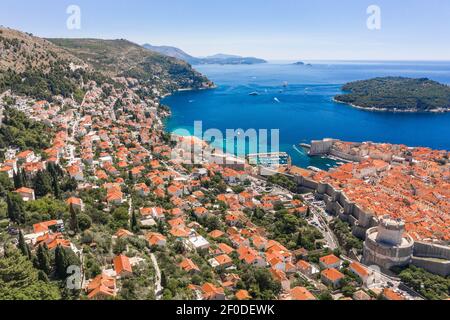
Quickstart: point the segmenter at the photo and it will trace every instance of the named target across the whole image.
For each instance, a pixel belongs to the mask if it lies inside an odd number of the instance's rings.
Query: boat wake
[[[302,151],[299,149],[298,148],[296,145],[293,145],[293,149],[297,151],[298,153],[302,155],[306,155],[307,154],[303,151]]]

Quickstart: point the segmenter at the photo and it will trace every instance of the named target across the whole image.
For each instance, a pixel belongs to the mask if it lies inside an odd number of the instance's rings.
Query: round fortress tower
[[[405,231],[405,224],[403,221],[390,219],[389,217],[383,217],[379,220],[378,233],[375,240],[379,243],[384,243],[388,245],[397,246],[401,244],[402,242],[403,235]]]
[[[364,243],[363,258],[363,262],[367,265],[375,264],[383,269],[387,270],[393,267],[400,266],[405,266],[411,263],[413,253],[414,241],[409,235],[405,234],[405,225],[404,221],[391,219],[390,217],[386,216],[379,219],[379,223],[378,226],[367,230],[367,235]]]

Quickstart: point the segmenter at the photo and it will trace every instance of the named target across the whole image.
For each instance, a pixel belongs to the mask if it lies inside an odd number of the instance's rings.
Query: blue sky
[[[160,0],[69,0],[1,0],[0,24],[45,37],[86,37],[116,39],[125,38],[135,42],[178,46],[192,55],[203,56],[218,53],[226,53],[253,56],[275,60],[450,60],[450,1],[446,0],[252,0]],[[81,8],[81,30],[68,30],[66,26],[66,8],[73,4]],[[369,5],[374,4],[381,8],[381,30],[369,30],[365,24],[369,16],[366,11]]]

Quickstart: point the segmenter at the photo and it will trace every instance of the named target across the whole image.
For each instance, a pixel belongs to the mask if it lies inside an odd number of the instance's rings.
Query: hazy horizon
[[[269,0],[264,3],[255,0],[219,2],[200,0],[191,3],[181,0],[156,1],[130,0],[126,2],[99,0],[94,2],[86,0],[71,1],[65,0],[58,1],[42,0],[37,3],[23,0],[3,0],[3,8],[0,12],[0,24],[47,38],[81,38],[126,39],[141,45],[145,43],[160,46],[174,46],[196,57],[213,55],[219,53],[257,57],[273,61],[450,61],[450,44],[447,40],[450,32],[450,3],[437,0],[424,1],[350,0],[340,3],[330,0],[305,1],[299,0],[287,0],[283,2]],[[71,5],[77,5],[81,11],[79,29],[68,29],[67,24],[68,17],[67,8]],[[380,9],[379,29],[368,29],[367,21],[372,15],[367,10],[373,4]]]

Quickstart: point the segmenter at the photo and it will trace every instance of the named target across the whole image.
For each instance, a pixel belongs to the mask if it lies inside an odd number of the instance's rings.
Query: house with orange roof
[[[123,238],[132,237],[134,234],[131,232],[127,230],[123,229],[119,229],[115,234],[115,238],[116,237],[120,239]]]
[[[296,264],[297,270],[301,273],[308,277],[312,276],[313,272],[313,268],[311,264],[308,262],[304,260],[299,260]]]
[[[114,267],[114,269],[117,275],[118,276],[122,278],[128,277],[132,275],[133,273],[132,267],[130,261],[128,257],[124,255],[120,255],[115,257],[113,261]]]
[[[145,219],[149,217],[151,217],[154,219],[159,221],[159,220],[163,221],[165,220],[165,216],[164,209],[160,207],[154,207],[150,208],[144,208],[140,209],[140,213],[143,218]]]
[[[202,207],[198,207],[194,209],[194,215],[198,218],[202,218],[207,216],[208,214],[208,210],[206,208]]]
[[[202,287],[201,285],[201,290],[203,294],[203,299],[206,300],[225,300],[225,293],[223,288],[217,287],[210,283],[205,283]]]
[[[178,208],[174,208],[170,210],[170,214],[171,216],[176,218],[180,217],[184,214],[183,210],[177,207]]]
[[[3,173],[7,175],[8,177],[8,178],[12,179],[14,175],[14,168],[12,166],[6,165],[2,165],[0,169],[0,173]]]
[[[401,301],[406,300],[406,298],[400,294],[396,292],[390,288],[385,288],[382,293],[382,297],[386,300],[395,301]]]
[[[185,220],[183,218],[179,217],[179,218],[172,219],[168,221],[168,223],[171,227],[172,228],[176,228],[185,227]]]
[[[108,178],[108,176],[104,170],[97,170],[95,174],[98,179],[101,180],[107,180]]]
[[[68,240],[64,239],[63,235],[60,233],[45,233],[44,235],[37,238],[35,246],[36,245],[37,246],[41,245],[46,244],[49,250],[52,250],[59,246],[67,248],[73,248],[72,243]]]
[[[151,190],[150,189],[145,183],[138,183],[140,184],[135,185],[134,189],[138,194],[139,196],[144,197],[145,197],[149,195]]]
[[[228,255],[235,251],[233,248],[228,245],[224,243],[220,243],[219,245],[218,243],[218,251],[224,254],[228,254]]]
[[[171,235],[176,238],[187,238],[190,236],[191,232],[192,231],[184,226],[179,226],[181,227],[176,227],[171,229],[170,232]]]
[[[32,178],[33,177],[39,172],[44,170],[45,166],[44,162],[32,162],[30,163],[25,163],[23,167],[24,170],[28,177]]]
[[[66,169],[69,174],[71,178],[73,178],[77,181],[84,181],[84,175],[82,170],[80,166],[76,165],[72,165],[66,168]]]
[[[34,161],[36,157],[34,152],[31,150],[26,150],[21,152],[16,155],[17,159],[18,159],[23,162],[32,162]]]
[[[332,268],[333,269],[327,269],[321,272],[321,279],[323,283],[334,288],[339,288],[341,284],[341,282],[345,277],[346,276],[336,269]]]
[[[107,192],[107,197],[106,199],[109,205],[120,205],[125,202],[125,200],[123,196],[123,194],[120,188],[109,188]]]
[[[290,300],[305,301],[317,300],[313,294],[307,289],[303,287],[296,287],[290,290]]]
[[[263,237],[258,235],[255,235],[251,238],[253,245],[256,249],[261,251],[266,249],[268,242],[268,240],[267,239]]]
[[[230,212],[225,216],[225,220],[228,225],[231,226],[237,226],[241,221],[241,216],[235,212]]]
[[[247,290],[238,290],[235,295],[236,299],[242,301],[247,300],[251,300],[252,298]]]
[[[290,282],[286,275],[286,274],[284,271],[276,269],[270,269],[270,273],[271,273],[273,278],[280,283],[283,290],[287,292],[288,291],[290,290]]]
[[[63,220],[49,220],[51,221],[41,222],[33,225],[33,229],[35,234],[44,233],[46,233],[50,231],[55,232],[63,232],[64,230],[64,224]]]
[[[220,267],[227,268],[233,265],[233,262],[231,258],[226,254],[222,254],[222,255],[217,256],[209,260],[210,265],[214,268]]]
[[[155,189],[154,193],[157,197],[161,199],[161,198],[165,198],[166,195],[164,190],[160,188],[156,188],[158,189]]]
[[[209,236],[214,239],[217,239],[222,237],[223,235],[224,237],[224,232],[223,232],[219,230],[213,230],[213,231],[209,233]]]
[[[167,188],[168,195],[169,194],[171,196],[182,197],[184,194],[184,189],[181,187],[176,185],[172,185]]]
[[[340,268],[342,264],[342,260],[332,254],[325,256],[320,258],[319,260],[320,266],[324,269],[338,269]]]
[[[369,279],[370,273],[367,268],[361,265],[360,263],[356,262],[352,262],[349,266],[349,270],[354,274],[359,277],[360,280],[366,285]]]
[[[14,192],[17,193],[22,199],[22,200],[26,202],[35,200],[35,194],[34,190],[30,188],[23,187],[18,189]]]
[[[271,267],[271,268],[284,271],[285,273],[286,271],[286,264],[283,259],[275,255],[269,254],[266,253],[266,260]]]
[[[267,263],[265,259],[259,255],[259,253],[255,250],[249,247],[241,247],[236,251],[239,255],[239,260],[243,261],[244,263],[258,267],[263,268],[267,266]]]
[[[153,233],[148,233],[146,236],[146,240],[147,240],[150,246],[165,247],[167,243],[167,241],[166,237],[161,234],[151,232]]]
[[[232,243],[235,248],[246,247],[250,246],[250,240],[243,237],[238,232],[229,236],[229,239]],[[234,230],[230,228],[229,230]]]
[[[86,291],[88,294],[88,298],[92,300],[101,300],[114,298],[117,294],[116,279],[107,275],[103,273],[102,274],[97,276],[97,277],[90,281],[86,287]]]
[[[252,202],[253,198],[253,195],[245,190],[238,195],[240,204],[243,204],[247,202]]]
[[[84,204],[82,200],[82,199],[75,197],[70,197],[66,202],[70,207],[71,205],[74,209],[79,211],[82,212],[84,211]]]
[[[200,270],[198,266],[191,260],[187,258],[186,257],[179,265],[179,267],[183,269],[185,271],[189,273],[200,273]]]

